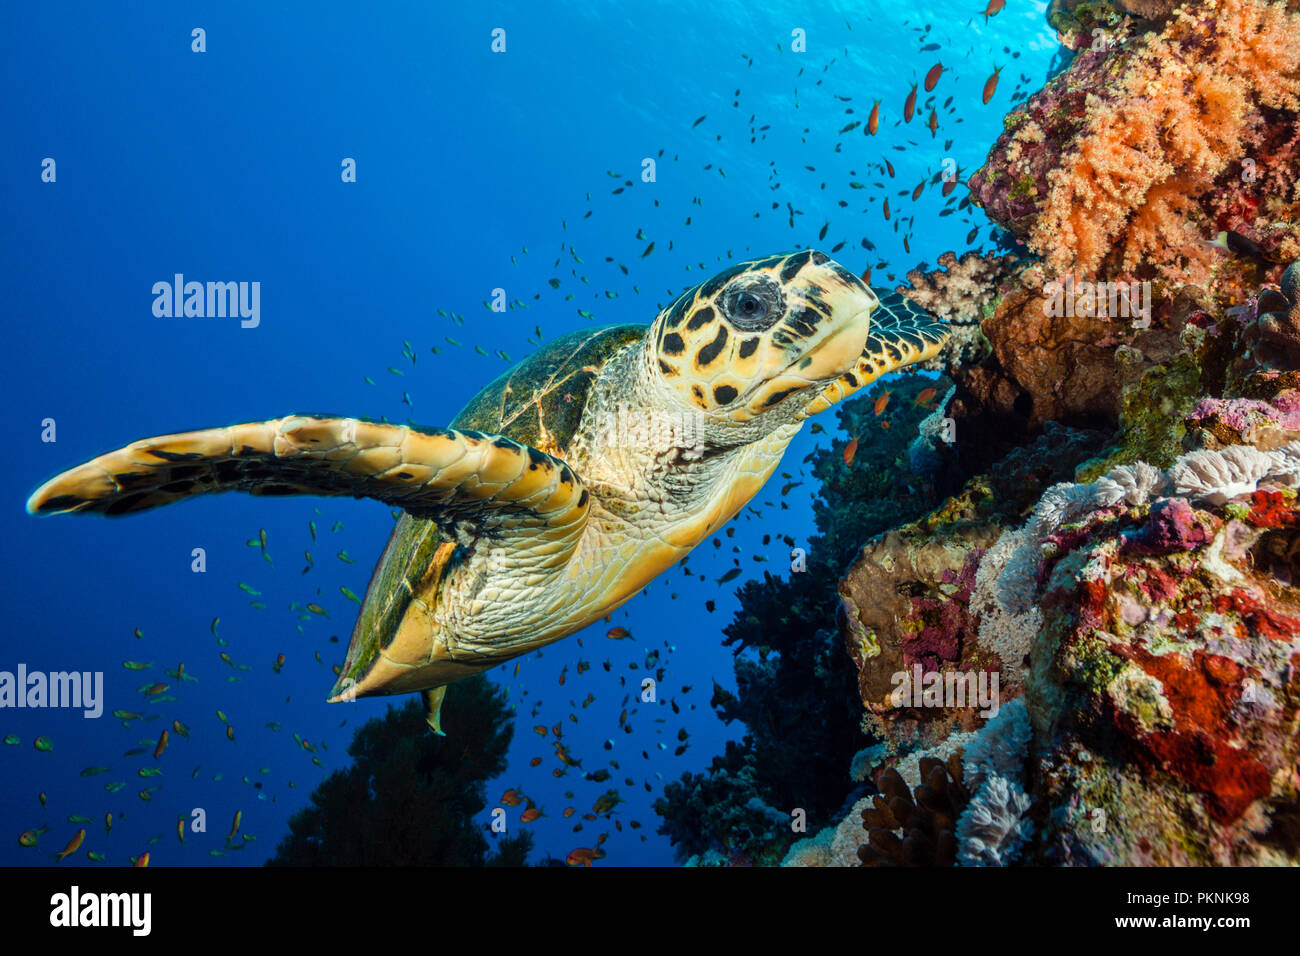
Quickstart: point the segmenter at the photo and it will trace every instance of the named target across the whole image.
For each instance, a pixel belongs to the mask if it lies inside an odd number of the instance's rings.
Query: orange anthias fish
[[[554,745],[556,757],[567,766],[573,766],[581,768],[581,761],[571,757],[568,749],[557,741]]]
[[[631,633],[627,628],[620,626],[616,626],[607,632],[606,637],[610,639],[619,640],[626,639],[631,637]]]
[[[597,857],[593,849],[584,847],[575,849],[568,854],[566,858],[566,863],[571,866],[582,866],[591,867],[593,860]]]
[[[881,101],[877,100],[873,106],[867,124],[867,130],[870,135],[876,135],[878,130],[879,120],[879,109]]]
[[[153,756],[156,759],[160,758],[167,748],[169,737],[169,731],[165,729],[161,731]]]
[[[909,123],[913,117],[915,110],[917,94],[917,84],[912,84],[912,88],[905,102],[904,111],[904,116],[905,122]]]
[[[914,188],[911,198],[914,202],[919,199],[923,193],[925,185],[924,180]]]
[[[880,416],[886,408],[890,399],[891,391],[887,390],[876,399],[873,409],[875,416]]]
[[[919,406],[928,404],[937,394],[937,390],[932,387],[928,387],[920,392],[916,397],[913,404]]]
[[[854,437],[845,448],[843,454],[843,460],[846,465],[850,465],[852,462],[857,450],[859,442],[857,437]]]
[[[508,789],[503,795],[500,802],[504,805],[512,807],[518,805],[523,802],[516,790],[512,789]]]
[[[149,852],[145,852],[138,857],[137,857],[133,865],[134,868],[147,868],[149,864],[150,858]]]
[[[987,25],[989,18],[995,15],[1005,7],[1005,0],[989,0],[988,4],[985,10],[982,14]]]
[[[56,854],[56,862],[61,861],[76,851],[81,845],[85,837],[85,829],[81,828],[68,843],[63,850]]]
[[[934,109],[932,109],[929,118],[927,125],[932,134],[932,138],[937,137],[938,122],[937,121],[937,115]]]
[[[1003,67],[996,67],[993,73],[986,81],[983,88],[983,103],[988,104],[995,94],[998,82],[1000,72]]]
[[[883,203],[883,213],[886,220],[890,220],[890,207],[888,199],[886,198]]]
[[[944,69],[942,63],[936,63],[927,73],[924,82],[924,87],[926,92],[931,92],[937,84],[941,76]]]
[[[871,277],[871,267],[867,266],[863,271],[860,277],[864,284],[870,285]]]
[[[941,189],[941,195],[945,197],[949,196],[953,191],[960,180],[961,176],[961,171],[959,166],[954,176],[946,179]]]
[[[521,822],[528,823],[532,822],[539,818],[543,815],[542,811],[539,807],[532,806],[525,810],[521,815]]]

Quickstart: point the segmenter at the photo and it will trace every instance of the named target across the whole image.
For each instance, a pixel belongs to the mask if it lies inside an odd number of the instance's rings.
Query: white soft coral
[[[1005,866],[1016,857],[1027,835],[1029,823],[1024,817],[1032,802],[1019,786],[1000,776],[989,776],[957,822],[958,862],[965,866]]]
[[[1254,492],[1262,480],[1275,475],[1282,480],[1295,470],[1287,465],[1296,460],[1281,452],[1266,452],[1249,445],[1233,445],[1220,450],[1198,450],[1183,456],[1171,466],[1168,473],[1176,495],[1220,506],[1236,496]]]

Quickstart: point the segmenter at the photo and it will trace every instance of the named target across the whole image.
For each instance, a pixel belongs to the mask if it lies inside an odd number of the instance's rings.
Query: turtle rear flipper
[[[281,419],[144,439],[64,472],[42,485],[26,503],[29,513],[96,512],[114,516],[146,510],[200,494],[238,490],[257,495],[308,495],[370,497],[452,528],[461,522],[542,538],[555,545],[561,562],[582,534],[589,496],[580,479],[564,461],[502,436],[449,429],[415,430],[408,427],[347,419],[291,416]]]
[[[950,336],[949,326],[898,293],[876,290],[881,305],[871,314],[867,341],[862,355],[854,369],[833,381],[809,405],[801,417],[805,418],[822,411],[853,394],[883,375],[902,367],[926,360],[938,354]]]
[[[446,736],[441,726],[441,709],[447,687],[444,686],[422,692],[422,699],[427,723],[431,731],[438,736]]]

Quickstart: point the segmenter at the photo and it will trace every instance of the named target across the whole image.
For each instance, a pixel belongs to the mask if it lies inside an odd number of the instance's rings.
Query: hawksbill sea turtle
[[[649,325],[618,325],[572,332],[549,343],[486,386],[445,429],[427,429],[345,418],[300,415],[140,440],[57,475],[33,493],[26,506],[33,515],[81,511],[123,516],[204,493],[238,490],[257,495],[334,495],[372,498],[404,510],[373,573],[331,701],[409,692],[423,692],[430,727],[441,734],[440,709],[445,686],[561,639],[608,615],[733,517],[766,482],[802,423],[886,373],[936,355],[949,335],[945,325],[896,294],[881,296],[823,253],[807,250],[737,264],[681,295]]]

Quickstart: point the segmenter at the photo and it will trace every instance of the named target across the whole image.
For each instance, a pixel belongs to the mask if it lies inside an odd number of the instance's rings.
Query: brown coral
[[[912,792],[896,769],[890,768],[882,772],[876,782],[880,793],[873,797],[873,807],[862,811],[863,826],[867,833],[867,842],[857,850],[863,866],[953,866],[957,857],[956,823],[971,797],[964,786],[960,754],[954,753],[944,762],[924,756],[919,761],[922,783]]]
[[[1094,28],[1111,26],[1126,14],[1140,21],[1145,21],[1144,25],[1157,26],[1156,21],[1164,21],[1183,0],[1078,0],[1050,0],[1047,12],[1047,21],[1056,29],[1061,42],[1075,49],[1092,41]]]
[[[1169,15],[1181,0],[1116,0],[1116,5],[1119,10],[1145,19],[1158,19]]]
[[[1266,368],[1284,371],[1300,367],[1300,263],[1293,263],[1282,276],[1282,291],[1264,289],[1257,299],[1256,318],[1243,329],[1243,342],[1250,350],[1251,359]]]
[[[1022,277],[1022,281],[1003,298],[996,311],[983,326],[1002,371],[1029,394],[1029,418],[1034,428],[1046,421],[1096,416],[1113,419],[1118,414],[1118,397],[1124,381],[1123,371],[1113,359],[1114,345],[1111,328],[1123,326],[1095,316],[1078,314],[1075,310],[1052,310],[1041,270],[1032,268]]]

